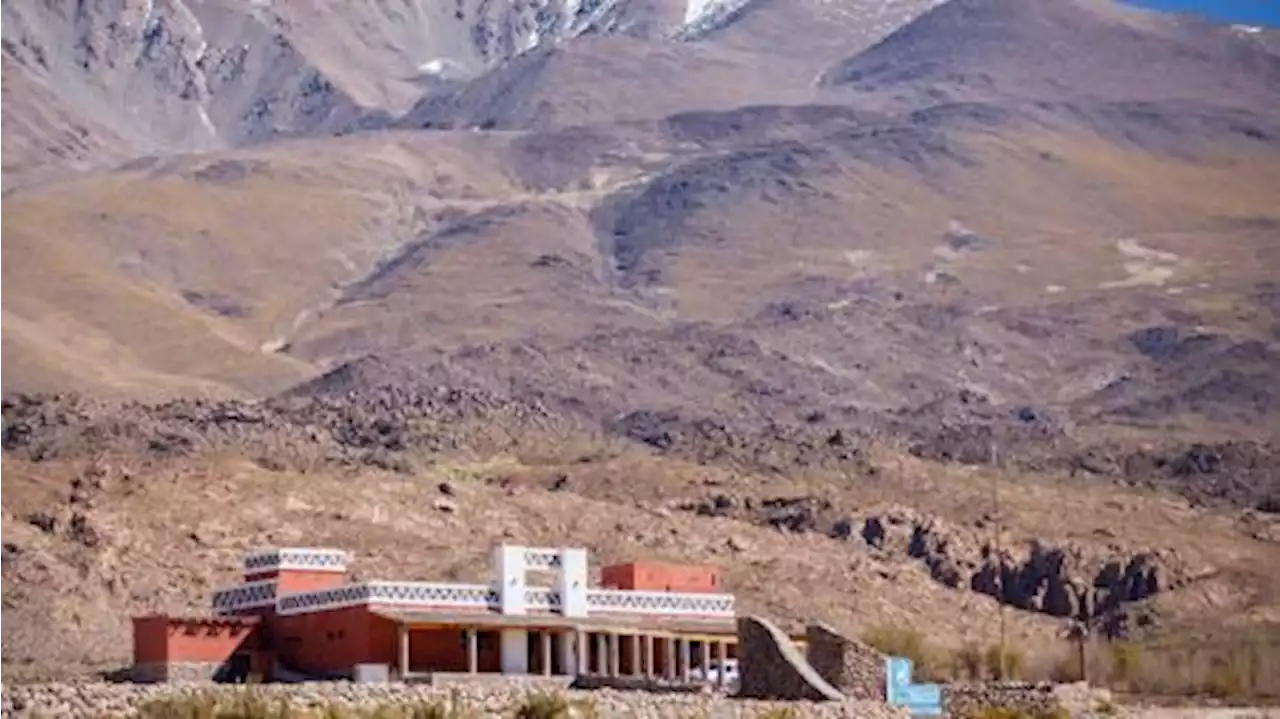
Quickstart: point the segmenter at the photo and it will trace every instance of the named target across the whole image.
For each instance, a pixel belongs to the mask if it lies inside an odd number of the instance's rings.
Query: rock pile
[[[321,464],[339,467],[374,466],[393,471],[411,471],[413,463],[433,454],[496,450],[513,444],[515,435],[544,436],[570,434],[576,425],[536,400],[512,400],[479,390],[426,386],[379,386],[359,392],[283,396],[263,401],[180,399],[154,405],[105,403],[73,395],[16,395],[3,399],[3,450],[31,461],[117,453],[151,460],[196,455],[216,450],[231,449],[269,469],[306,468]]]
[[[527,699],[532,687],[516,680],[474,685],[441,686],[392,684],[314,683],[283,685],[261,685],[251,690],[273,707],[285,699],[294,710],[342,709],[371,710],[381,707],[432,704],[456,707],[483,717],[510,717]],[[563,697],[571,703],[589,707],[577,713],[584,716],[672,719],[695,717],[710,719],[748,719],[787,707],[798,716],[824,718],[905,719],[907,713],[876,702],[819,703],[803,702],[781,703],[734,699],[710,694],[666,694],[604,690],[590,691],[563,691]],[[246,689],[242,687],[197,684],[172,686],[93,683],[6,685],[0,715],[6,719],[22,717],[133,717],[149,701],[185,696],[213,696],[230,703]]]
[[[1109,692],[1090,687],[1086,683],[1059,685],[1048,683],[1010,682],[990,682],[967,684],[950,684],[943,687],[943,710],[950,716],[971,716],[983,709],[1000,708],[1021,716],[1049,715],[1056,711],[1064,711],[1072,716],[1096,712],[1101,707],[1111,704],[1111,696]]]

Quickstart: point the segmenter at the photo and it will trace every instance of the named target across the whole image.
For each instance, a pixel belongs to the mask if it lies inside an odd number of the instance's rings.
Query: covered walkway
[[[718,684],[724,681],[723,672],[709,670],[736,655],[736,623],[731,620],[696,620],[658,617],[573,619],[559,615],[510,616],[493,613],[455,613],[379,610],[375,614],[393,622],[397,628],[398,675],[405,681],[439,672],[492,673],[524,675],[623,678],[685,682],[706,676]]]

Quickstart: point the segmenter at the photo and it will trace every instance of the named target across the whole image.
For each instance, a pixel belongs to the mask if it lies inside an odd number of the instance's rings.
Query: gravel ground
[[[583,716],[677,719],[684,716],[705,719],[755,718],[785,706],[797,717],[880,719],[906,719],[907,713],[876,702],[856,702],[837,704],[758,702],[705,694],[665,694],[601,690],[562,692],[570,701],[583,700],[586,707],[574,713]],[[501,685],[448,687],[335,683],[308,683],[287,685],[262,685],[253,689],[266,699],[286,699],[294,710],[316,709],[333,705],[344,708],[372,710],[380,706],[455,701],[471,715],[482,717],[511,717],[524,700],[531,688],[515,683]],[[138,707],[155,698],[206,693],[229,698],[245,688],[198,684],[175,686],[91,683],[53,683],[4,686],[2,717],[138,717]]]

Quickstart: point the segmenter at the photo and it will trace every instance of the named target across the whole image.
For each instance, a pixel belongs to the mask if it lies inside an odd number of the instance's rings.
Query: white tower
[[[520,616],[528,613],[528,594],[527,575],[532,571],[554,573],[555,579],[552,590],[558,597],[558,611],[566,617],[582,618],[588,616],[587,600],[588,582],[586,549],[577,548],[535,548],[519,546],[501,545],[495,548],[493,556],[494,586],[499,596],[499,610],[504,615]],[[528,632],[522,629],[503,629],[500,634],[502,673],[507,674],[523,674],[528,672]],[[561,664],[569,674],[576,674],[577,662],[575,642],[565,641],[561,646]]]

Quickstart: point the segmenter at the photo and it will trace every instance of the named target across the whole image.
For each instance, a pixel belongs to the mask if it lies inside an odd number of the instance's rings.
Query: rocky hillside
[[[877,624],[927,623],[947,642],[986,641],[1003,605],[1023,640],[1048,646],[1069,621],[1115,635],[1158,626],[1215,626],[1276,618],[1280,593],[1273,580],[1280,491],[1280,243],[1280,95],[1273,35],[1136,10],[1100,0],[832,0],[343,3],[155,0],[106,3],[11,3],[3,6],[5,195],[4,608],[19,618],[5,644],[6,668],[120,663],[129,611],[197,609],[246,545],[279,542],[352,546],[376,572],[466,577],[477,554],[499,539],[588,544],[604,559],[641,555],[720,562],[752,610],[795,620],[819,616],[855,633]],[[432,548],[398,567],[397,546]],[[96,626],[82,647],[66,630]]]

